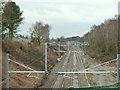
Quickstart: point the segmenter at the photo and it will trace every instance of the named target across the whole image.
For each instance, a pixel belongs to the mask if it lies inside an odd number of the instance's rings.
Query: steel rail
[[[67,66],[68,60],[70,56],[70,53],[72,52],[69,51],[65,59],[64,60],[64,61],[61,66],[62,68],[66,68]],[[51,88],[54,88],[54,86],[59,78],[60,77],[62,77],[64,80],[64,75],[57,75],[57,76],[51,86]],[[56,88],[60,88],[64,85],[62,85],[63,81],[62,79],[58,87]]]
[[[80,60],[85,73],[84,73],[87,81],[89,88],[90,86],[90,82],[89,84],[88,78],[86,74],[87,74],[85,68],[84,67],[84,63],[83,65],[82,59]],[[81,55],[81,57],[82,57],[82,56]],[[84,57],[83,58],[84,60]]]

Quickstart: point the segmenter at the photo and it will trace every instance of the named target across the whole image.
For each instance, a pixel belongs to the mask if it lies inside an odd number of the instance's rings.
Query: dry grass
[[[3,65],[2,72],[3,70],[2,79],[4,82],[5,78],[5,56],[6,52],[10,51],[9,52],[10,56],[10,59],[12,59],[23,64],[32,68],[36,70],[44,70],[45,67],[44,66],[45,51],[45,47],[44,44],[40,46],[39,46],[35,44],[30,42],[26,43],[27,42],[21,42],[8,40],[4,40],[3,42],[2,40],[2,52],[3,50],[2,55],[3,53],[2,62],[3,60],[2,67]],[[32,85],[29,83],[33,82],[31,83],[37,82],[36,79],[30,78],[26,78],[26,75],[13,75],[12,77],[11,75],[10,82],[10,86],[13,87],[35,87],[35,85]],[[57,58],[57,54],[48,46],[48,71],[50,71],[56,63]],[[18,65],[11,63],[10,64],[10,70],[26,70],[24,69]],[[43,80],[44,75],[40,76],[42,77],[39,82]],[[12,83],[12,82],[16,82],[17,83]],[[2,85],[5,86],[5,85],[6,84]]]

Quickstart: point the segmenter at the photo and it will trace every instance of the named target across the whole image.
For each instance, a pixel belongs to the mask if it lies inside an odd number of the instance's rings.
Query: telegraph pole
[[[120,64],[120,35],[119,37],[120,33],[120,0],[118,3],[118,31],[117,40],[118,38],[117,43],[117,50],[118,48],[117,52],[118,50],[117,55],[117,82],[119,85],[120,81],[120,74],[119,76],[120,72],[119,70]]]

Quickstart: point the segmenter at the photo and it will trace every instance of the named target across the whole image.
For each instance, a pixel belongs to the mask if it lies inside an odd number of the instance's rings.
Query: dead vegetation
[[[40,45],[42,46],[39,46],[33,43],[29,42],[22,42],[7,40],[3,40],[2,43],[2,52],[3,50],[2,55],[3,55],[2,60],[3,65],[2,72],[3,73],[2,76],[2,81],[5,81],[5,56],[8,51],[9,53],[9,55],[10,59],[11,59],[23,64],[32,68],[35,70],[44,70],[45,67],[44,66],[45,50],[45,45],[43,44]],[[22,88],[30,86],[28,87],[38,87],[42,81],[43,81],[45,75],[44,74],[40,75],[39,85],[37,83],[36,79],[32,78],[28,78],[26,74],[10,74],[10,87],[14,88],[15,87],[22,87]],[[52,48],[48,46],[48,71],[49,71],[53,68],[56,63],[57,58],[57,54],[51,49]],[[27,70],[22,67],[11,62],[10,63],[10,70]],[[3,87],[5,87],[5,83],[3,83]],[[35,83],[36,81],[36,85]]]

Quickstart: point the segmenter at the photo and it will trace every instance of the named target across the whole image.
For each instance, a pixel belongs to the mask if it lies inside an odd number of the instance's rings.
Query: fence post
[[[47,43],[45,43],[45,73],[49,73],[47,71]]]
[[[9,90],[9,71],[8,73],[9,69],[9,54],[7,52],[6,57],[6,86],[7,90]]]

